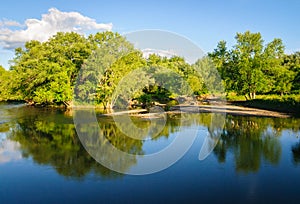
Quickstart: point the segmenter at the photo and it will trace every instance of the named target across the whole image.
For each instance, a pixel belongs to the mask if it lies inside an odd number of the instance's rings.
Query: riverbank
[[[254,99],[256,100],[246,101],[232,101],[228,103],[231,105],[248,108],[253,108],[268,111],[276,112],[289,115],[296,117],[300,117],[300,104],[299,102],[295,102],[293,101],[287,102],[276,100],[270,100],[258,99]]]
[[[235,105],[228,103],[224,103],[226,104],[207,105],[187,106],[188,105],[176,106],[172,107],[170,112],[177,112],[182,111],[180,112],[203,113],[224,113],[232,115],[249,116],[270,117],[287,118],[292,116],[291,114],[283,113],[275,111],[272,111],[260,109],[256,108],[246,107]]]
[[[248,116],[268,117],[287,118],[293,116],[290,114],[273,111],[264,110],[256,108],[244,107],[236,105],[233,105],[229,103],[219,103],[221,104],[207,105],[182,105],[172,106],[169,111],[168,111],[164,113],[171,114],[178,114],[183,112],[186,113],[221,113],[233,115]],[[113,116],[125,114],[128,114],[132,116],[143,118],[156,118],[161,116],[162,112],[151,112],[150,110],[150,114],[146,109],[136,109],[138,110],[133,110],[116,112],[104,114],[100,114],[99,116]]]
[[[266,103],[262,103],[258,100],[251,101],[234,101],[202,104],[196,105],[178,105],[172,106],[168,108],[167,114],[174,114],[182,112],[191,113],[224,113],[232,115],[250,116],[269,117],[287,118],[288,117],[299,117],[300,108],[297,109],[296,106],[292,106],[287,104],[279,104],[271,106]],[[129,114],[133,116],[144,118],[151,118],[156,117],[161,114],[161,112],[155,113],[156,111],[150,111],[146,109],[136,109],[125,111],[109,113],[105,113],[104,110],[94,106],[75,106],[73,109],[86,109],[95,108],[99,114],[99,116],[109,116],[125,114]],[[61,109],[61,107],[45,107],[52,109]],[[66,109],[70,112],[72,112],[72,109]],[[46,108],[44,107],[37,107],[40,108]]]
[[[296,117],[300,117],[300,95],[298,94],[285,95],[281,96],[277,95],[257,95],[256,99],[246,101],[242,96],[236,96],[233,94],[228,94],[227,99],[228,103],[232,105],[242,106],[243,107],[256,108],[270,111],[274,111],[283,113],[291,115]]]

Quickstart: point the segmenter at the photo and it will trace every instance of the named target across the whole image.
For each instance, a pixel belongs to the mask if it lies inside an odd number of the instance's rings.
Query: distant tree
[[[9,70],[5,70],[0,64],[0,101],[15,100],[20,100],[22,99],[18,93],[18,91],[14,89],[15,83],[15,73]]]
[[[284,59],[283,64],[285,68],[294,73],[294,78],[292,81],[292,86],[291,90],[296,93],[300,93],[300,52],[295,52],[297,53],[290,54],[285,56]]]
[[[226,41],[222,40],[217,44],[217,48],[211,53],[208,53],[208,57],[214,62],[214,64],[218,71],[221,77],[224,82],[226,90],[237,90],[236,83],[233,79],[237,78],[239,76],[235,76],[237,73],[234,66],[232,66],[233,62],[231,58],[231,51],[228,50]]]
[[[272,92],[279,93],[282,95],[285,93],[289,93],[291,91],[292,83],[292,82],[294,78],[294,72],[288,69],[288,67],[283,65],[284,57],[284,46],[281,39],[278,39],[276,37],[273,41],[267,44],[264,50],[263,57],[264,66],[264,70],[263,70],[268,79],[268,84]]]
[[[248,99],[254,99],[257,93],[265,93],[273,91],[281,93],[281,94],[290,92],[291,86],[291,82],[293,78],[293,73],[291,72],[282,65],[282,61],[284,54],[284,48],[281,39],[276,39],[264,46],[262,37],[260,33],[251,33],[249,30],[244,33],[237,33],[236,38],[236,43],[231,51],[227,49],[225,41],[220,41],[216,49],[211,53],[209,53],[209,57],[213,60],[221,75],[221,76],[225,83],[227,91],[236,91],[238,94],[243,95]]]
[[[7,72],[0,64],[0,101],[2,101],[6,99],[7,99],[7,94],[6,92],[7,88],[6,90],[7,86],[6,88],[7,80]]]
[[[182,57],[174,56],[170,58],[162,57],[155,55],[150,55],[147,61],[147,64],[153,71],[152,77],[154,78],[156,84],[152,88],[156,90],[156,95],[160,97],[164,103],[170,97],[176,97],[179,95],[190,95],[194,93],[198,93],[202,87],[201,82],[202,81],[200,75],[193,70],[192,66],[185,62],[185,61]],[[149,92],[153,92],[153,90],[148,90]]]
[[[155,85],[150,89],[146,90],[146,92],[156,93],[156,98],[160,98],[162,102],[165,102],[171,98],[175,98],[180,95],[188,95],[190,96],[194,94],[198,95],[204,92],[203,80],[200,74],[193,65],[188,64],[182,57],[174,56],[170,58],[163,57],[153,54],[148,57],[147,61],[147,65],[151,68],[156,68],[155,75],[154,73],[153,77],[155,81]]]
[[[199,91],[204,92],[216,93],[220,93],[224,91],[223,86],[223,84],[219,73],[212,61],[209,57],[205,57],[203,58],[198,60],[193,66],[194,70],[198,72],[196,73],[199,74],[201,78],[201,82],[197,76],[196,81],[197,82],[190,83],[197,86]],[[191,75],[192,78],[195,75]]]

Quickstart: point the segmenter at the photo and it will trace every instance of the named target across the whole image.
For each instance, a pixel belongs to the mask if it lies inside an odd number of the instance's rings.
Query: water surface
[[[234,116],[227,115],[224,126],[220,132],[220,138],[212,153],[203,161],[198,160],[199,153],[205,137],[214,133],[215,129],[211,122],[216,118],[213,114],[209,113],[178,115],[169,115],[166,125],[161,130],[150,135],[146,132],[142,141],[128,137],[117,127],[112,118],[106,117],[98,117],[99,125],[103,131],[106,140],[122,151],[137,155],[142,155],[157,152],[171,144],[176,136],[184,137],[184,132],[193,129],[197,129],[197,138],[187,153],[176,163],[166,170],[153,174],[141,176],[135,176],[117,173],[106,168],[95,161],[86,151],[77,136],[71,113],[50,109],[41,109],[12,104],[0,104],[0,197],[1,203],[61,203],[69,202],[84,203],[88,202],[121,203],[144,202],[148,203],[183,202],[206,203],[254,203],[271,202],[276,203],[291,202],[295,203],[300,201],[299,187],[300,183],[300,120],[295,118],[273,118]],[[138,165],[138,159],[118,163],[124,171]],[[150,120],[134,118],[134,123],[141,128],[149,126]],[[112,162],[118,159],[108,154],[109,158]],[[141,133],[132,132],[133,136]],[[96,140],[92,145],[99,145]]]

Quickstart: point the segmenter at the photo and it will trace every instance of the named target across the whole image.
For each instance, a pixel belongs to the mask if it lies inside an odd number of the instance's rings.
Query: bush
[[[179,105],[178,101],[176,100],[172,100],[168,102],[167,105],[167,106],[171,107],[172,106]]]
[[[282,97],[277,95],[266,95],[264,96],[260,96],[255,99],[251,101],[249,101],[249,106],[254,107],[261,108],[269,110],[277,111],[295,114],[295,115],[300,116],[300,95],[286,95]]]

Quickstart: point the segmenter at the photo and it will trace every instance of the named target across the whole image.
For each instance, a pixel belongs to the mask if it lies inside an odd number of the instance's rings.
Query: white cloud
[[[20,27],[23,26],[18,22],[11,20],[3,19],[5,20],[0,21],[0,27],[4,27],[6,26],[13,27],[11,26]]]
[[[3,48],[8,49],[13,49],[17,47],[22,46],[26,41],[33,40],[46,41],[50,37],[59,32],[68,32],[72,31],[77,32],[82,34],[90,30],[112,30],[112,24],[110,23],[106,24],[98,23],[95,20],[85,16],[77,12],[62,12],[55,8],[50,8],[47,14],[43,14],[41,20],[35,19],[27,19],[25,22],[24,29],[11,29],[10,26],[22,26],[18,22],[12,21],[7,20],[0,22],[0,44]]]
[[[8,140],[1,141],[0,139],[0,164],[2,163],[6,163],[11,161],[20,160],[22,157],[20,150],[20,145],[19,143]]]

